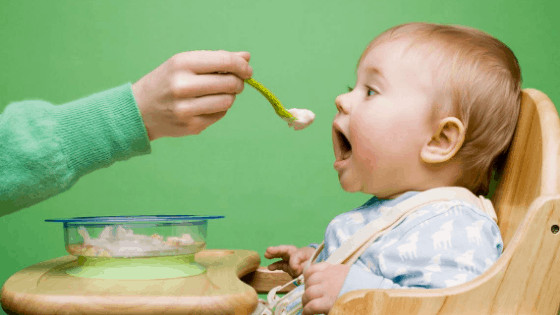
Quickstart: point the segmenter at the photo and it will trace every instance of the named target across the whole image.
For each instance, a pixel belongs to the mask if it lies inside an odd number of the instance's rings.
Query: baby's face
[[[424,167],[420,158],[420,149],[430,140],[435,127],[432,116],[433,80],[429,62],[414,52],[414,48],[405,50],[409,41],[402,39],[384,43],[372,48],[363,57],[357,69],[357,80],[354,90],[338,96],[335,102],[338,110],[334,120],[332,130],[335,159],[334,166],[338,173],[340,183],[345,190],[352,192],[359,191],[385,198],[390,198],[409,190],[415,190],[419,170]]]

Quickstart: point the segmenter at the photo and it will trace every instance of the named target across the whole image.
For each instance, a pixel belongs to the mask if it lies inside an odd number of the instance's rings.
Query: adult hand
[[[298,248],[292,245],[279,245],[281,246],[268,247],[264,255],[267,259],[280,258],[283,260],[270,264],[268,267],[269,270],[282,270],[294,278],[302,274],[305,262],[307,262],[312,256],[315,251],[315,249],[311,247],[306,247]]]
[[[244,80],[252,77],[252,68],[248,63],[251,55],[247,52],[207,51],[189,51],[175,55],[132,85],[133,93],[146,127],[150,141],[165,136],[173,137],[197,134],[224,116],[235,100],[235,96],[244,89]]]
[[[338,296],[347,275],[350,269],[351,265],[333,264],[322,262],[310,266],[304,273],[305,290],[302,297],[303,315],[316,314],[328,314]]]

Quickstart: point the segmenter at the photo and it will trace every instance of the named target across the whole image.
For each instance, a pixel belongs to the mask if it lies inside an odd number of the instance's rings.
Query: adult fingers
[[[239,54],[226,51],[190,51],[188,52],[180,53],[172,57],[172,62],[174,66],[185,69],[188,69],[197,74],[222,73],[231,73],[243,79],[249,79],[252,75],[252,69],[248,62],[246,54]]]
[[[221,112],[216,112],[216,113],[200,115],[196,117],[201,122],[197,125],[201,125],[201,129],[197,132],[199,133],[222,118],[226,115],[227,111],[223,111]]]
[[[206,123],[207,126],[212,124],[224,117],[226,115],[227,111],[223,111],[219,112],[215,112],[215,113],[199,115],[198,117],[202,118]]]
[[[183,119],[179,118],[175,123],[176,132],[174,132],[172,136],[196,135],[200,133],[208,127],[226,115],[226,111],[222,111],[224,112],[219,112],[191,117],[188,119]]]
[[[235,54],[242,57],[244,59],[248,62],[249,61],[250,61],[251,56],[249,52],[243,51],[239,51],[241,52],[234,52],[234,54]]]
[[[289,261],[290,257],[297,249],[295,246],[291,245],[281,245],[279,246],[271,247],[267,248],[266,252],[265,253],[265,258],[269,259],[274,258],[280,258],[284,260]]]
[[[196,75],[188,74],[175,78],[172,84],[171,91],[174,97],[179,98],[188,98],[216,94],[239,94],[244,88],[244,81],[232,74],[212,74]]]
[[[181,102],[177,105],[177,112],[180,113],[181,119],[188,119],[189,117],[201,115],[211,114],[220,112],[224,112],[231,108],[232,105],[235,100],[235,94],[216,94],[214,95],[207,95],[188,100]]]

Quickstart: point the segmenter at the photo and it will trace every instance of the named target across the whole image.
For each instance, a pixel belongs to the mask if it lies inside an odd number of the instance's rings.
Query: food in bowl
[[[64,222],[65,245],[68,252],[73,255],[91,257],[148,257],[193,254],[202,250],[206,245],[207,223],[209,219],[223,218],[223,216],[198,216],[189,215],[185,216],[149,216],[85,217],[66,219],[60,219],[46,220],[50,222]]]

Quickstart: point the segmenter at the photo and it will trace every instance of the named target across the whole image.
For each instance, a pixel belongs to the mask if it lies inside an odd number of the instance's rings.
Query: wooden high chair
[[[444,289],[359,290],[346,293],[338,299],[329,314],[520,314],[558,314],[560,301],[560,118],[551,100],[542,92],[532,89],[525,89],[522,96],[521,111],[512,144],[510,148],[502,175],[492,199],[499,219],[498,223],[503,237],[505,251],[495,264],[481,276],[461,285]],[[280,272],[268,272],[262,267],[246,280],[258,291],[262,292],[286,281],[287,274]]]

